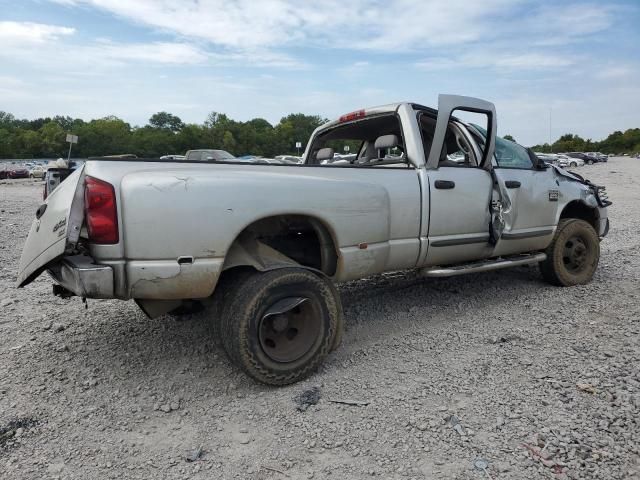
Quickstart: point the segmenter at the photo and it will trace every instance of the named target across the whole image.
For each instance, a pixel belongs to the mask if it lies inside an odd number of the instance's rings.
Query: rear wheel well
[[[239,234],[234,243],[251,238],[267,245],[282,254],[290,258],[301,265],[319,270],[330,276],[335,275],[337,264],[337,253],[333,239],[327,227],[320,220],[304,215],[278,215],[256,221],[248,226]]]
[[[578,201],[573,201],[566,205],[561,214],[560,219],[573,218],[584,220],[592,226],[597,234],[599,231],[599,216],[597,210],[586,205],[582,202]]]

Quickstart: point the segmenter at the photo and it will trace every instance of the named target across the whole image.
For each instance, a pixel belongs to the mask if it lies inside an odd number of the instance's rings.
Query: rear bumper
[[[58,263],[52,266],[48,271],[57,283],[78,296],[88,298],[114,298],[114,276],[112,267],[105,265],[98,265],[94,263],[92,258],[84,255],[73,256],[65,257]]]

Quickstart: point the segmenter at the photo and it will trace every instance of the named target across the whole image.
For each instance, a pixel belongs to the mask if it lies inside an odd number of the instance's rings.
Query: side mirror
[[[536,170],[545,170],[549,168],[549,164],[548,166],[544,161],[537,157],[531,148],[527,148],[527,152],[531,160],[533,165]]]

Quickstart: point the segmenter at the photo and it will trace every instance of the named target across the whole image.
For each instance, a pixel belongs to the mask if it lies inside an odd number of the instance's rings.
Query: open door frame
[[[436,126],[433,140],[427,161],[426,168],[431,169],[438,168],[440,158],[448,126],[452,116],[453,111],[459,110],[477,113],[486,114],[488,118],[487,133],[487,141],[480,164],[480,167],[490,171],[492,167],[492,160],[495,149],[495,140],[497,129],[497,119],[495,107],[493,103],[477,98],[462,96],[441,94],[438,98],[438,110]]]

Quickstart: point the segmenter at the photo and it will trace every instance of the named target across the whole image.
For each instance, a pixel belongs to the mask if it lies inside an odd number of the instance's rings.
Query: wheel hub
[[[578,236],[572,236],[565,243],[563,254],[563,261],[566,268],[573,273],[580,271],[585,267],[588,255],[588,249],[583,239]]]
[[[319,310],[312,300],[302,297],[289,297],[276,302],[266,310],[260,321],[258,332],[259,340],[262,350],[271,360],[281,363],[287,363],[295,361],[304,356],[311,348],[320,334],[321,323]]]

